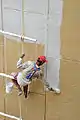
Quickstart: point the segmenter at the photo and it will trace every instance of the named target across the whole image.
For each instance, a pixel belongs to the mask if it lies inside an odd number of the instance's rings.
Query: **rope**
[[[37,50],[38,46],[37,42],[36,40],[35,52],[35,61],[36,61],[38,53],[38,48]]]
[[[24,0],[22,0],[22,17],[21,15],[22,23],[22,31],[21,44],[21,51],[23,55],[24,51]],[[20,120],[22,117],[22,109],[21,98],[20,95],[18,100],[19,102],[19,109],[20,111],[19,110],[20,116]]]
[[[6,47],[5,49],[6,41],[6,37],[5,39],[3,35],[3,51],[2,49],[3,53],[2,52],[3,64],[2,71],[4,74],[7,70],[6,55],[6,49],[5,51]],[[1,0],[1,24],[2,30],[4,30],[3,23],[3,0]],[[4,91],[4,111],[6,114],[6,102],[7,102],[5,98],[6,95]],[[5,80],[3,76],[3,79],[5,85],[5,81],[4,80]],[[5,88],[4,86],[4,90],[5,92]],[[5,120],[5,117],[4,118]]]
[[[18,96],[18,100],[19,110],[19,120],[22,120],[22,107],[21,100],[21,96]],[[21,53],[20,52],[20,48],[22,49],[22,45],[21,47],[19,45],[18,52],[19,57]],[[21,41],[21,46],[22,44],[22,43]]]
[[[48,26],[49,14],[49,10],[50,2],[51,1],[47,0],[47,5],[48,3],[47,8],[47,18],[46,31],[46,42],[45,40],[46,46],[46,52],[45,53],[47,57],[48,47]],[[48,119],[46,117],[46,107],[47,103],[46,99],[47,101],[46,96],[47,98],[46,93],[46,86],[44,85],[45,98],[45,102],[44,100],[45,104],[44,115],[44,120]],[[46,74],[45,72],[46,76],[45,76],[47,80],[47,64],[46,66],[46,72],[45,70]]]
[[[5,64],[4,62],[5,68],[5,73],[7,73],[7,61],[6,57],[7,59],[6,50],[6,37],[4,37],[4,60]],[[7,95],[5,91],[5,111],[7,111],[7,106],[6,108],[7,102],[7,96],[6,98]],[[6,77],[5,80],[5,85],[7,81],[8,81]]]
[[[20,120],[22,119],[22,106],[21,101],[21,97],[19,95],[18,99],[19,105],[19,115],[20,113],[19,117],[20,115]]]
[[[20,120],[22,119],[22,103],[21,103],[21,96],[18,96],[18,102],[19,104],[18,104],[19,105],[19,118],[20,118]],[[19,52],[18,53],[20,57],[20,48],[18,49]],[[21,46],[22,47],[22,46]],[[21,48],[22,49],[22,48]]]
[[[7,66],[6,53],[6,38],[4,36],[3,42],[4,46],[3,44],[3,73],[7,73]],[[6,114],[7,109],[6,104],[7,106],[7,102],[5,90],[5,86],[7,79],[3,77],[4,81],[4,110]]]
[[[23,38],[24,34],[24,30],[25,32],[24,27],[24,0],[22,0],[22,18],[21,16],[22,20],[22,39],[21,37],[22,45],[22,53],[24,53],[24,36]]]

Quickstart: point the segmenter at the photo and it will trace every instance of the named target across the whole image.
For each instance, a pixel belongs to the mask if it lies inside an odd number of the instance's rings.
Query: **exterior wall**
[[[63,5],[63,16],[61,28],[61,34],[60,32],[61,38],[61,56],[62,58],[60,62],[60,81],[61,89],[62,93],[58,96],[58,95],[53,94],[53,92],[48,92],[46,97],[47,102],[46,109],[46,120],[69,120],[79,120],[80,118],[80,112],[79,114],[80,108],[80,103],[79,105],[80,97],[80,92],[79,94],[80,88],[80,72],[79,74],[80,68],[79,60],[80,56],[79,57],[80,49],[80,43],[79,45],[80,39],[80,33],[79,35],[80,27],[80,19],[79,15],[80,7],[80,1],[78,0],[77,1],[75,0],[74,1],[70,0],[64,0]],[[35,83],[33,88],[35,93],[38,89],[38,92],[39,94],[32,93],[27,101],[23,97],[23,96],[21,97],[22,105],[22,115],[24,119],[24,120],[28,119],[30,120],[34,119],[43,120],[44,114],[44,109],[45,97],[43,92],[42,89],[42,85],[40,91],[39,90],[39,85],[37,89],[35,89],[36,84]],[[15,88],[12,95],[7,95],[6,99],[8,103],[7,106],[7,113],[12,114],[18,116],[19,114],[19,105],[16,109],[16,107],[18,104],[18,99],[16,91],[16,89]],[[4,94],[3,96],[4,91],[2,87],[3,85],[3,83],[1,83],[0,86],[0,90],[2,91],[0,95],[0,111],[4,111],[4,104],[3,99],[4,101]],[[16,99],[13,105],[14,106],[13,108],[11,107],[12,103],[12,101],[15,97]],[[0,54],[2,54],[2,50],[0,46]],[[32,37],[36,37],[34,36],[29,36]],[[55,64],[54,64],[55,66],[57,65]],[[35,6],[34,8],[36,9]],[[50,67],[52,66],[51,64]],[[51,69],[53,70],[52,67]],[[50,53],[49,51],[48,53]],[[51,55],[50,57],[52,57]],[[2,60],[1,58],[0,60]],[[42,92],[43,94],[41,94]],[[32,6],[31,7],[32,9]],[[43,9],[42,10],[43,12]],[[57,67],[56,68],[57,70]]]
[[[49,62],[47,67],[48,67],[47,71],[44,72],[47,73],[47,76],[45,73],[45,78],[49,83],[52,88],[59,88],[59,78],[60,60],[60,29],[62,14],[62,0],[28,0],[24,0],[24,31],[25,35],[29,37],[36,38],[38,41],[38,43],[42,43],[45,44],[45,53],[47,57]],[[21,34],[22,32],[22,11],[21,13],[22,7],[22,0],[3,0],[3,23],[4,31],[13,32],[11,33]]]

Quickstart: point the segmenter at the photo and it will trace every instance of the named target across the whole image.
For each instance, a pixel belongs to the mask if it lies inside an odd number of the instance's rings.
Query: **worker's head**
[[[36,63],[38,66],[44,65],[42,64],[49,62],[47,61],[45,56],[39,56]]]

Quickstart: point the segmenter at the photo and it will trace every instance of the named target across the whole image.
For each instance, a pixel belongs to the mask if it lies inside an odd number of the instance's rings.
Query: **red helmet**
[[[47,61],[45,56],[39,56],[38,59],[43,62],[45,63],[46,62],[47,63],[49,61]]]

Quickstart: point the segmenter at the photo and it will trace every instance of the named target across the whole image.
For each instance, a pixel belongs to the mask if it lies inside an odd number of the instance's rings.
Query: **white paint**
[[[58,59],[53,58],[55,59],[51,58],[53,57],[48,57],[50,58],[47,58],[49,63],[47,66],[47,81],[49,84],[49,88],[52,88],[53,90],[58,89],[60,89],[59,82],[60,82],[59,77],[60,64],[60,60]],[[46,77],[46,76],[45,75],[45,77]]]
[[[22,120],[22,118],[20,118],[7,114],[6,114],[2,112],[0,112],[0,115],[10,118],[18,120]]]
[[[44,43],[45,35],[45,29],[46,21],[46,17],[39,14],[34,14],[36,13],[32,14],[34,13],[26,13],[25,11],[24,16],[25,27],[26,25],[25,30],[25,35],[30,37],[35,38],[41,43]]]
[[[24,1],[25,5],[24,10],[26,11],[30,11],[31,13],[35,13],[45,15],[47,14],[47,0],[24,0],[25,2]]]
[[[12,33],[19,34],[20,36],[21,32],[21,11],[17,11],[12,9],[3,9],[3,23],[4,31],[11,32]]]
[[[21,10],[21,6],[22,8],[21,4],[22,2],[21,1],[23,0],[3,0],[3,4],[4,6],[2,7],[6,8],[7,7],[8,8]]]
[[[49,17],[53,19],[53,22],[56,27],[56,25],[59,26],[61,25],[62,17],[62,12],[63,8],[62,10],[63,6],[63,0],[50,0],[50,12]]]
[[[52,27],[53,22],[49,22],[49,25],[48,30],[49,28],[48,35],[48,41],[49,39],[48,44],[47,56],[50,57],[57,59],[61,58],[60,57],[60,27],[59,26],[55,26],[53,25]]]
[[[60,88],[59,84],[60,80],[59,78],[60,66],[60,29],[62,18],[62,17],[63,1],[61,0],[49,0],[49,7],[48,22],[48,30],[47,35],[48,43],[44,43],[47,44],[46,50],[47,52],[47,57],[48,61],[47,70],[45,76],[44,76],[46,80],[49,84],[49,87],[56,91],[58,93],[60,92]]]

